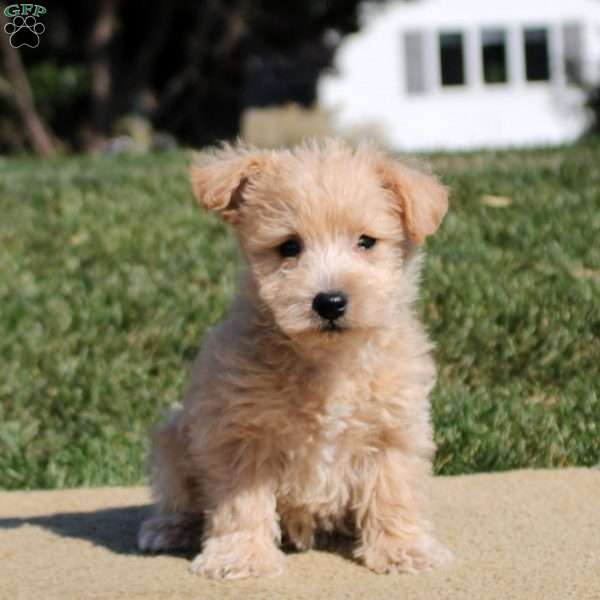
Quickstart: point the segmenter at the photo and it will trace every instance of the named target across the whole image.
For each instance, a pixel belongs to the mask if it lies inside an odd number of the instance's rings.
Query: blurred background
[[[353,138],[371,137],[395,150],[464,149],[568,143],[598,129],[600,66],[600,2],[596,0],[492,0],[484,3],[473,0],[416,0],[408,1],[310,0],[300,3],[260,0],[148,1],[102,0],[91,2],[48,0],[43,4],[1,4],[0,152],[9,153],[123,152],[173,148],[178,145],[200,146],[240,135],[257,144],[268,146],[293,143],[305,136],[334,133]]]
[[[307,136],[343,135],[355,142],[370,137],[393,152],[417,152],[451,190],[450,210],[438,232],[428,242],[420,296],[415,307],[435,342],[439,379],[431,400],[437,447],[435,472],[449,474],[533,467],[600,465],[600,142],[599,138],[600,0],[430,0],[361,2],[354,0],[183,0],[164,2],[42,0],[34,4],[2,3],[0,16],[0,489],[138,484],[144,479],[149,431],[164,412],[180,403],[189,366],[204,332],[222,318],[232,300],[241,263],[234,239],[219,220],[196,209],[187,176],[191,149],[240,136],[259,146],[289,145]]]

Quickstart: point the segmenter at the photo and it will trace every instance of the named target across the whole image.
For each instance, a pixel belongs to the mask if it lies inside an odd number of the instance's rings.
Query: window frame
[[[513,83],[511,69],[510,52],[511,54],[510,33],[507,26],[499,25],[491,26],[487,25],[479,28],[479,44],[478,49],[480,60],[480,81],[483,86],[507,86]],[[486,47],[485,34],[500,34],[503,58],[503,68],[504,76],[503,80],[495,81],[486,79]],[[487,45],[492,47],[492,44]]]
[[[552,60],[551,54],[552,50],[552,27],[548,24],[523,24],[521,27],[522,36],[523,68],[523,74],[525,85],[542,85],[551,83],[553,79]],[[531,67],[531,63],[528,59],[528,47],[527,36],[528,32],[543,32],[545,41],[545,66],[547,77],[532,79],[529,75],[529,71]]]
[[[467,87],[469,83],[467,69],[467,58],[466,54],[467,46],[467,31],[458,29],[441,29],[436,32],[436,47],[439,63],[439,74],[438,81],[439,89],[443,91],[452,90],[456,89],[461,90]],[[443,37],[448,38],[452,36],[460,39],[460,56],[461,54],[460,69],[461,81],[454,83],[444,83],[444,74]]]
[[[407,29],[402,32],[402,55],[404,67],[404,93],[408,96],[415,96],[424,95],[429,92],[427,74],[428,68],[427,45],[427,34],[426,30],[420,29]],[[409,56],[411,50],[417,51],[418,59]],[[411,65],[408,64],[410,59]]]

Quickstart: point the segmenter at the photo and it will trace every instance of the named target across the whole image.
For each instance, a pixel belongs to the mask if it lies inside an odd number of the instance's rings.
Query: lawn
[[[6,489],[142,483],[149,428],[162,412],[180,400],[188,364],[205,329],[221,317],[234,290],[237,265],[235,245],[217,220],[201,214],[194,206],[186,179],[187,154],[178,152],[160,156],[77,158],[44,161],[0,158],[0,486]],[[427,243],[428,256],[418,308],[436,342],[440,377],[432,398],[437,444],[436,472],[445,474],[600,463],[600,145],[590,143],[567,149],[432,157],[433,162],[453,191],[450,212],[439,233]]]

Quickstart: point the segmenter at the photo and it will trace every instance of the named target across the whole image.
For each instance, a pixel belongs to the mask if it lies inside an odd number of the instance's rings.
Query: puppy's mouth
[[[335,321],[331,320],[328,320],[320,326],[320,331],[330,333],[342,333],[346,328],[342,326]]]

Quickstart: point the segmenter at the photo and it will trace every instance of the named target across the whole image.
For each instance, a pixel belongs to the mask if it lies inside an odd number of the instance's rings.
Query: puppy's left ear
[[[438,228],[448,208],[448,190],[434,176],[420,171],[396,161],[384,159],[378,166],[378,170],[383,182],[384,187],[392,193],[399,209],[405,229],[412,241],[417,244],[422,244],[426,237],[433,234]]]
[[[206,210],[216,212],[226,223],[235,224],[239,215],[239,210],[244,200],[244,190],[249,182],[257,176],[267,159],[266,155],[257,151],[239,146],[224,145],[223,147],[206,151],[196,155],[190,168],[190,178],[194,195],[200,206]]]

